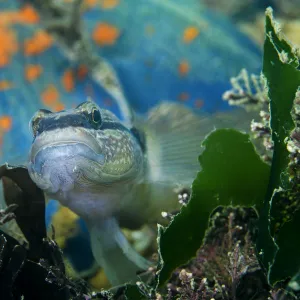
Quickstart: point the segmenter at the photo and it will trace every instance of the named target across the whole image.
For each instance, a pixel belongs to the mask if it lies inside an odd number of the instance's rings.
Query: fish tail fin
[[[113,217],[104,221],[99,224],[91,224],[89,225],[91,240],[93,254],[98,264],[103,268],[106,275],[111,284],[114,286],[123,284],[127,282],[135,282],[139,280],[137,273],[140,271],[147,270],[151,264],[133,249],[123,234],[117,222]]]

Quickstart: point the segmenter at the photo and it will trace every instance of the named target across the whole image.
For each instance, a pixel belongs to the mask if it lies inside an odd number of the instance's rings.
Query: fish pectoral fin
[[[136,272],[147,270],[151,264],[151,263],[144,258],[139,254],[136,251],[129,243],[123,234],[115,218],[111,218],[103,221],[98,224],[89,224],[93,255],[98,264],[103,268],[108,279],[113,286],[123,284],[131,281],[134,282],[140,280]]]
[[[149,182],[167,184],[179,183],[184,186],[190,187],[192,182],[200,170],[198,159],[199,154],[205,149],[201,147],[201,143],[210,132],[218,128],[235,128],[241,130],[250,130],[249,125],[254,115],[241,109],[212,114],[206,113],[198,114],[182,104],[171,102],[163,102],[151,109],[146,120],[140,118],[136,122],[135,129],[144,133],[143,142],[146,151],[148,163],[148,178]]]

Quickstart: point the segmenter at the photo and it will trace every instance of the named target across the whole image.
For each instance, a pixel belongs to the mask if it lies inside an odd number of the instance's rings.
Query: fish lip
[[[105,156],[102,154],[97,154],[88,146],[79,142],[72,142],[66,143],[64,140],[64,143],[56,143],[48,144],[39,150],[33,158],[27,163],[28,170],[31,177],[39,187],[48,193],[50,192],[55,193],[60,190],[65,192],[73,188],[81,169],[84,169],[87,161],[91,161],[95,165],[96,163],[100,169],[105,161]]]
[[[79,144],[83,144],[92,150],[97,154],[102,154],[102,147],[91,132],[83,128],[77,127],[78,128],[72,127],[71,128],[55,129],[56,130],[42,132],[40,135],[36,136],[30,150],[30,161],[34,163],[34,159],[39,152],[49,147],[65,145]]]

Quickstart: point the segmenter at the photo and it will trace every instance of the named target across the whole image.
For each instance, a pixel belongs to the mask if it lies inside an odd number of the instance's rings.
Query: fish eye
[[[97,124],[99,124],[101,121],[101,116],[100,112],[97,108],[93,108],[92,111],[92,121]]]
[[[30,129],[31,129],[34,136],[36,136],[38,132],[39,128],[39,124],[42,119],[43,119],[45,115],[53,113],[51,111],[44,109],[40,109],[32,118],[30,122]]]

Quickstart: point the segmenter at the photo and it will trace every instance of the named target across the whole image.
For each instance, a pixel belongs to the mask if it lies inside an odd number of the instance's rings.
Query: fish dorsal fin
[[[171,184],[178,187],[186,186],[190,186],[200,168],[198,157],[202,150],[201,144],[207,134],[217,128],[223,128],[227,127],[241,129],[245,129],[250,128],[251,115],[244,111],[232,111],[224,113],[213,114],[196,114],[190,109],[180,104],[168,102],[163,102],[149,112],[148,117],[142,129],[145,133],[146,155],[148,163],[148,179],[150,182]]]

